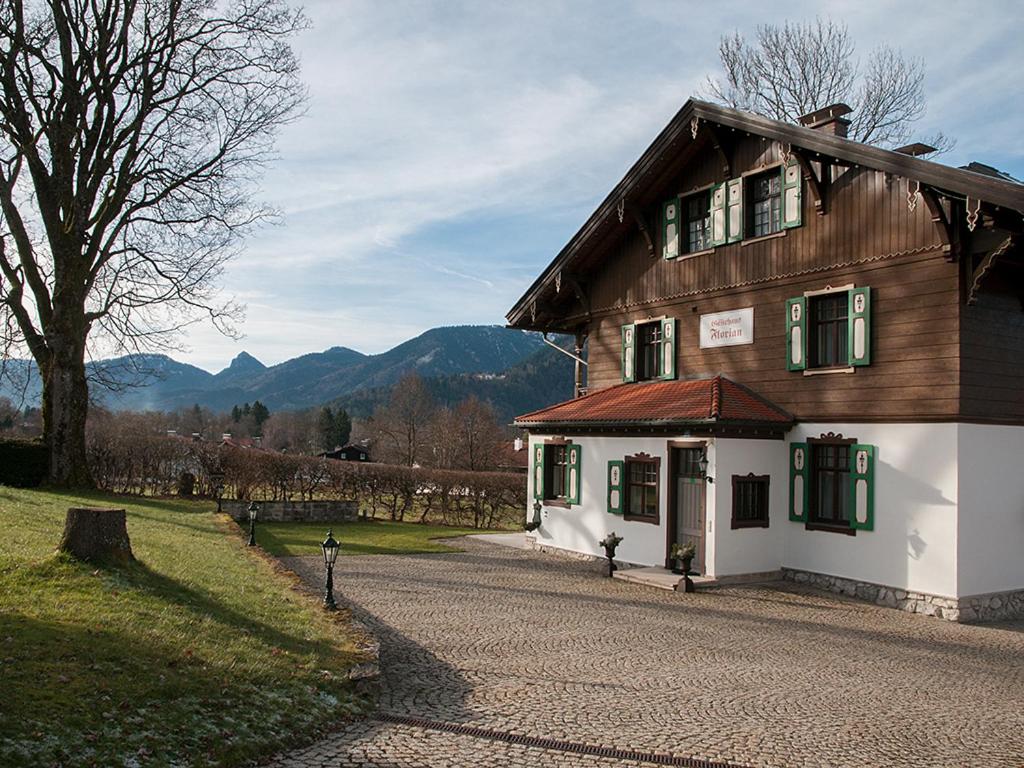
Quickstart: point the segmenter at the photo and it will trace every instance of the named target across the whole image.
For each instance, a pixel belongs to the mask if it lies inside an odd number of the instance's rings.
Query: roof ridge
[[[722,375],[718,373],[711,381],[711,389],[710,410],[709,417],[716,420],[720,418],[721,412],[722,389],[721,384]]]

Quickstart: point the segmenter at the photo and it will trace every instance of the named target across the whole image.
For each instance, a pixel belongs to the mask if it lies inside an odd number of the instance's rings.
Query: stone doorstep
[[[661,567],[638,567],[618,570],[613,574],[613,578],[628,582],[671,591],[682,591],[683,576]],[[723,586],[772,582],[783,580],[781,571],[759,573],[728,575],[718,577],[700,576],[692,576],[691,580],[698,589],[705,589]]]

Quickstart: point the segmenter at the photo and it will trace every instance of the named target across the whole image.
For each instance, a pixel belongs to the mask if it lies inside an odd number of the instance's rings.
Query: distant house
[[[587,364],[586,396],[517,417],[515,425],[529,433],[531,505],[541,513],[536,545],[600,556],[599,541],[612,530],[624,538],[617,554],[625,561],[651,566],[672,566],[674,544],[694,547],[693,569],[712,578],[772,573],[864,596],[886,604],[959,620],[1024,615],[1024,365],[1024,186],[985,167],[952,168],[920,159],[915,144],[894,152],[846,139],[848,106],[826,108],[793,125],[694,100],[689,101],[507,315],[510,328],[574,335]]]
[[[503,443],[499,448],[496,467],[498,471],[525,474],[529,472],[529,453],[524,444],[522,438],[516,438],[512,443]]]
[[[256,449],[263,450],[261,436],[257,436],[250,438],[233,437],[231,433],[224,433],[221,440],[220,445],[224,447],[228,447],[246,449]]]
[[[367,448],[359,445],[350,444],[336,449],[320,453],[317,457],[345,461],[367,462],[371,461],[370,455]]]

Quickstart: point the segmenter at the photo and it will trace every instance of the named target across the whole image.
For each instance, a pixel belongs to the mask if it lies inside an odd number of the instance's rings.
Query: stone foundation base
[[[1024,590],[997,593],[956,598],[943,597],[844,578],[787,568],[783,568],[783,577],[788,580],[908,612],[922,614],[960,623],[1004,620],[1024,617]]]
[[[554,546],[541,543],[534,538],[527,536],[526,539],[527,544],[534,550],[542,553],[559,556],[575,560],[599,564],[607,564],[607,558],[605,557],[561,548]],[[614,561],[617,568],[626,569],[641,567],[639,564],[626,562],[616,559]]]
[[[259,508],[258,522],[340,522],[357,520],[358,510],[358,502],[351,500],[320,500],[318,501],[257,501]],[[248,523],[248,509],[250,502],[224,499],[222,503],[222,510],[238,522]]]

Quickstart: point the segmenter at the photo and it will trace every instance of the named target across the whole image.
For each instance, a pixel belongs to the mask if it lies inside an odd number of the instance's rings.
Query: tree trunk
[[[92,488],[93,484],[87,461],[86,444],[86,424],[88,412],[88,389],[84,361],[86,331],[84,327],[53,333],[50,338],[50,356],[46,364],[40,366],[43,377],[43,414],[44,437],[50,453],[49,482],[52,486],[68,488]],[[81,325],[86,324],[83,317]]]
[[[59,547],[60,551],[67,552],[79,559],[94,562],[126,562],[134,559],[126,526],[126,514],[124,509],[68,508],[64,532]]]

